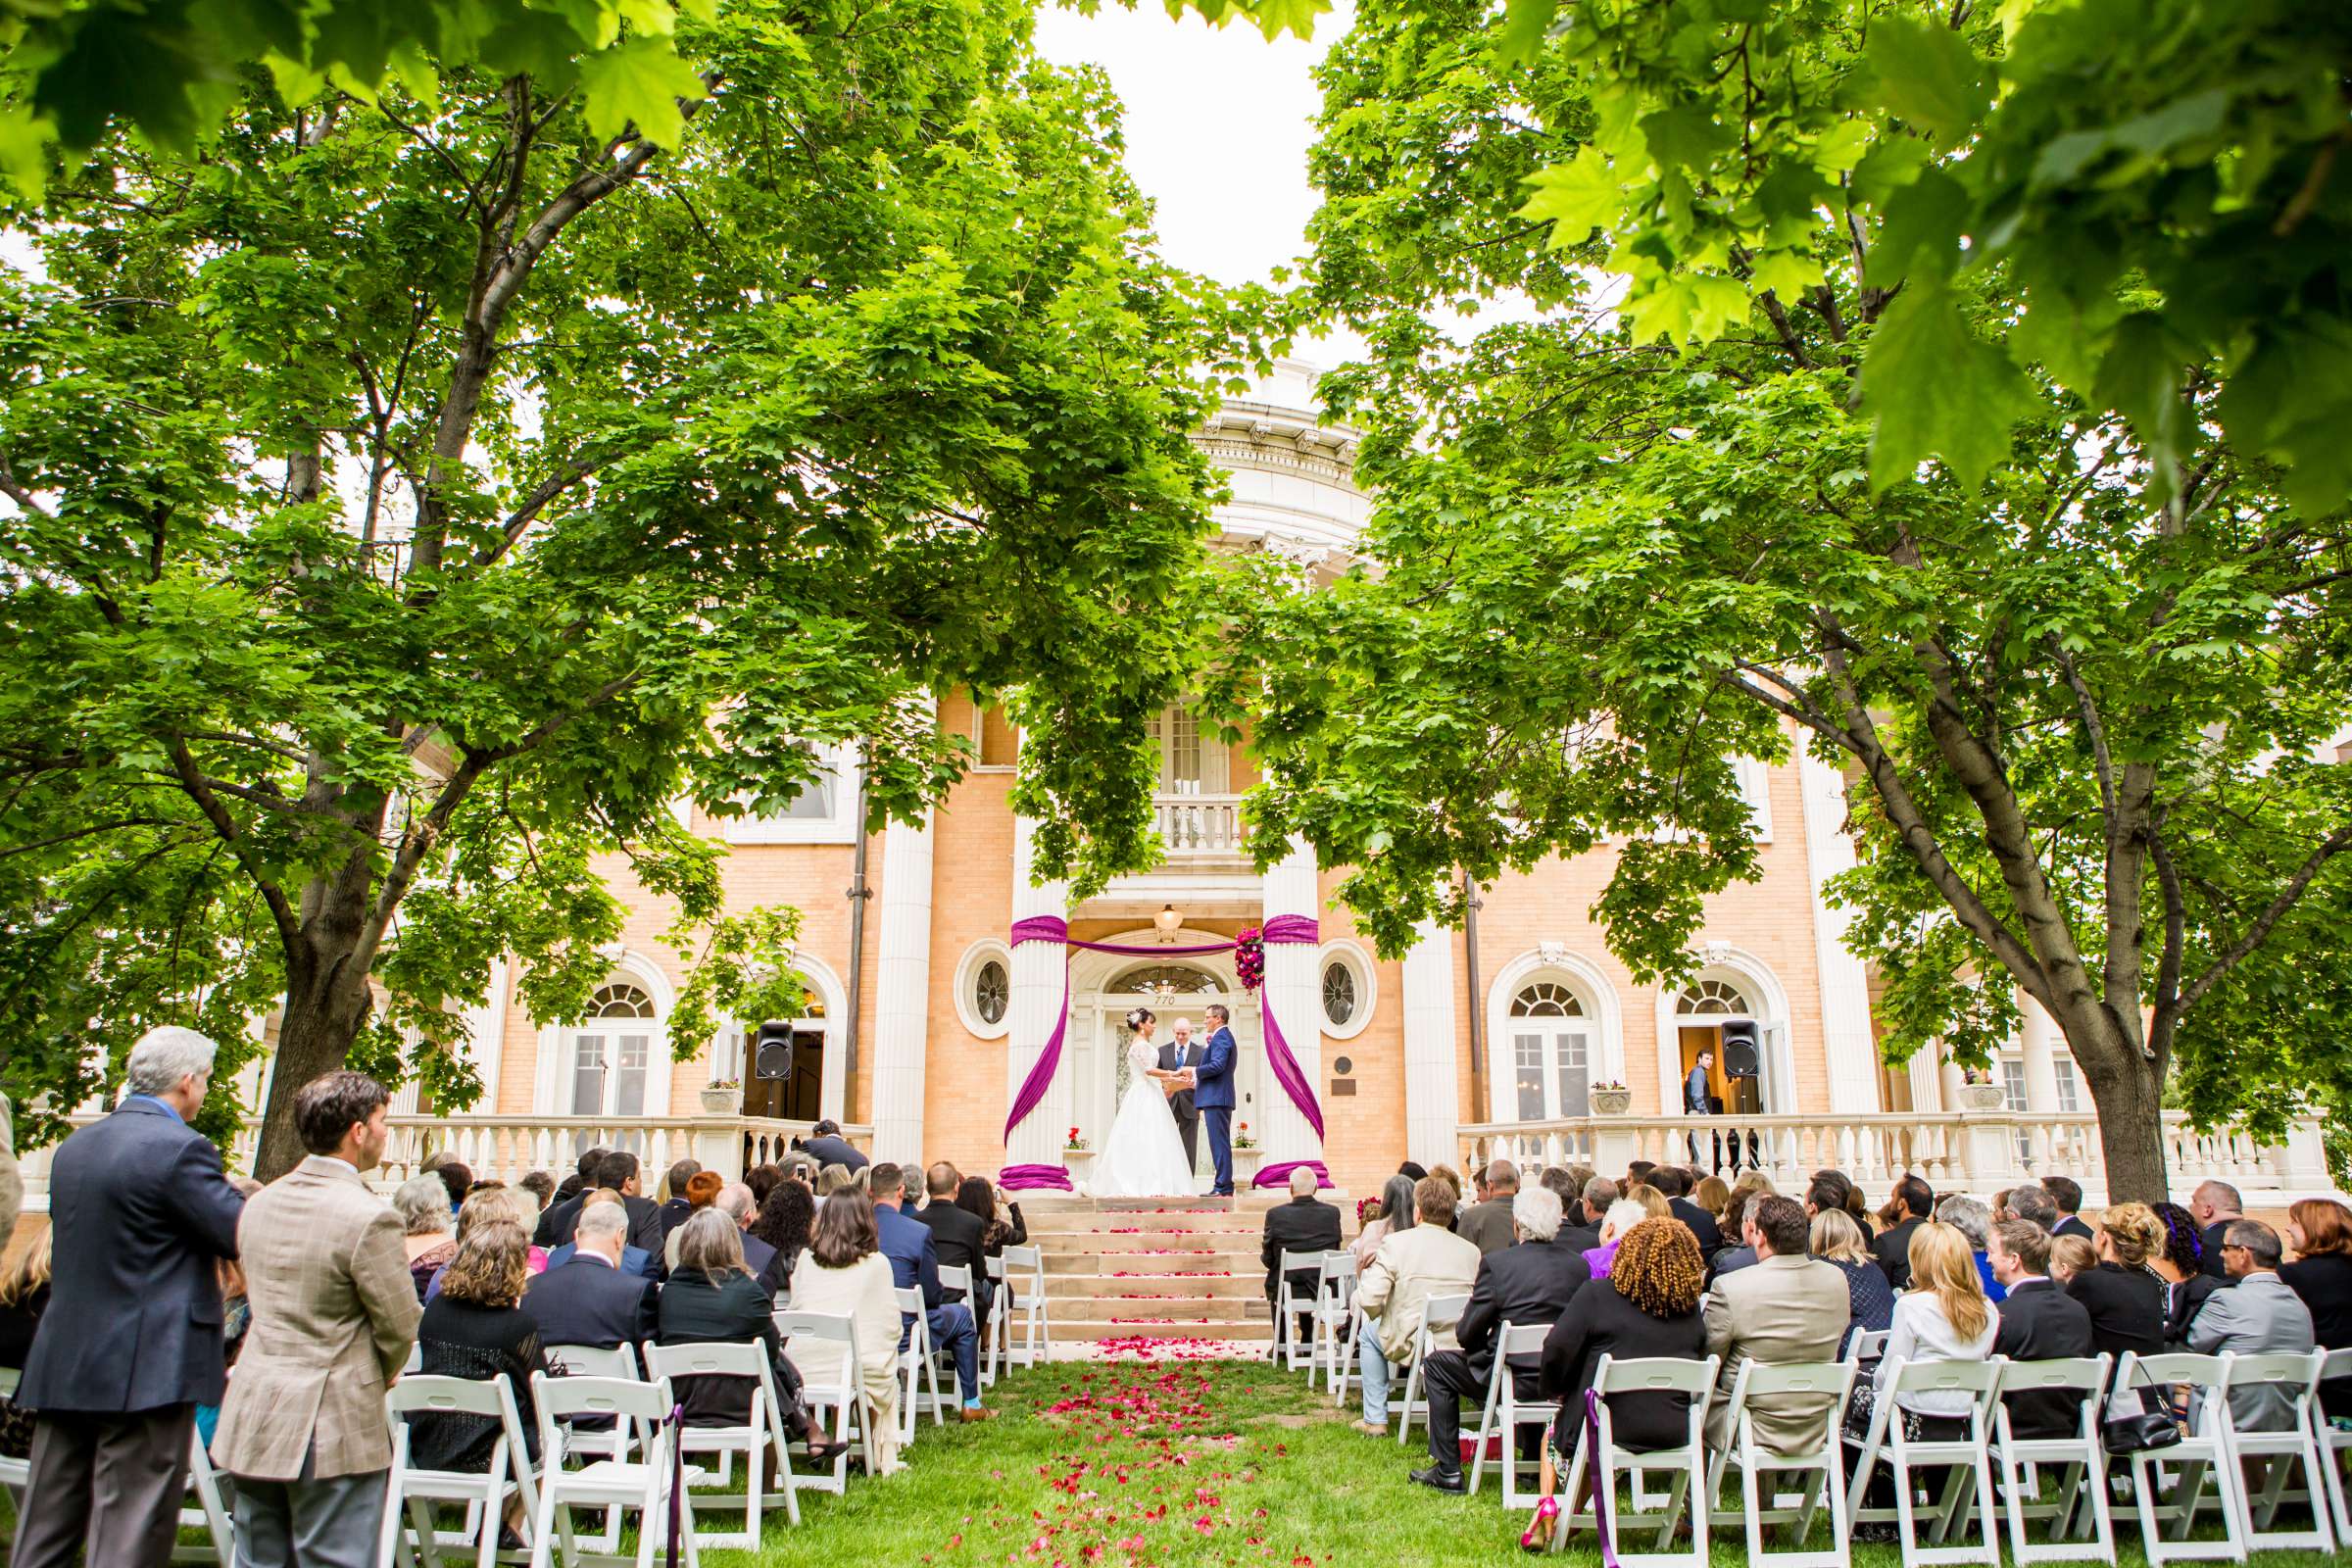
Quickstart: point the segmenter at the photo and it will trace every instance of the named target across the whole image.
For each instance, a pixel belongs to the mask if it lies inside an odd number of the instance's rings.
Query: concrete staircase
[[[1061,1343],[1142,1336],[1270,1342],[1273,1332],[1258,1252],[1266,1209],[1285,1198],[1251,1194],[1228,1199],[1097,1200],[1042,1195],[1024,1196],[1022,1205],[1030,1241],[1043,1254],[1054,1338]],[[1322,1196],[1342,1208],[1344,1234],[1354,1234],[1353,1206],[1343,1196],[1329,1191]]]

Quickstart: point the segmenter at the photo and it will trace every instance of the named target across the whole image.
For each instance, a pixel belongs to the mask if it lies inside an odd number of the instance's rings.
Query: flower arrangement
[[[724,1090],[728,1091],[739,1090],[742,1086],[740,1080],[733,1076],[711,1080],[706,1087],[714,1090]]]
[[[1246,1121],[1237,1124],[1231,1147],[1240,1150],[1249,1150],[1256,1148],[1256,1140],[1249,1131],[1249,1125]]]
[[[1612,1079],[1592,1084],[1591,1089],[1598,1091],[1616,1091],[1625,1090],[1629,1087],[1624,1082]]]
[[[1234,955],[1237,977],[1247,992],[1255,993],[1262,984],[1264,977],[1264,949],[1262,928],[1255,924],[1244,928],[1236,937]]]
[[[1088,1146],[1080,1128],[1072,1126],[1068,1131],[1065,1149],[1069,1151],[1084,1151]]]

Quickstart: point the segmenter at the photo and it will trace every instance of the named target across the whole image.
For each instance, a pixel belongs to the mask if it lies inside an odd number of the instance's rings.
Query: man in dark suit
[[[1716,1220],[1688,1198],[1692,1186],[1689,1171],[1672,1167],[1662,1167],[1651,1172],[1651,1185],[1667,1200],[1670,1214],[1690,1228],[1697,1242],[1702,1260],[1711,1260],[1725,1247],[1725,1240]]]
[[[659,1212],[664,1239],[688,1218],[694,1208],[685,1196],[687,1183],[704,1169],[697,1160],[681,1158],[669,1168],[665,1184],[668,1197],[660,1206]]]
[[[1277,1354],[1290,1335],[1306,1336],[1310,1322],[1303,1313],[1286,1325],[1277,1309],[1280,1298],[1282,1253],[1286,1250],[1303,1252],[1337,1251],[1342,1247],[1342,1217],[1337,1207],[1318,1199],[1319,1180],[1312,1168],[1295,1167],[1289,1176],[1290,1201],[1267,1209],[1261,1236],[1261,1263],[1266,1271],[1264,1288],[1270,1310],[1275,1313],[1274,1333]],[[1319,1270],[1293,1270],[1289,1276],[1294,1301],[1314,1302],[1319,1287]]]
[[[599,1146],[583,1151],[578,1157],[575,1176],[565,1178],[565,1185],[572,1190],[542,1210],[534,1229],[533,1245],[543,1248],[553,1248],[561,1244],[557,1227],[563,1226],[563,1237],[568,1238],[570,1226],[576,1222],[582,1200],[598,1186],[597,1171],[608,1151]]]
[[[2078,1236],[2086,1241],[2095,1240],[2093,1230],[2079,1217],[2083,1199],[2082,1189],[2078,1183],[2064,1176],[2043,1177],[2039,1184],[2050,1196],[2062,1216],[2051,1230],[2052,1237]]]
[[[1229,1012],[1222,1004],[1211,1004],[1204,1010],[1212,1029],[1194,1074],[1193,1101],[1208,1131],[1212,1168],[1211,1196],[1231,1196],[1234,1190],[1231,1149],[1231,1124],[1236,1102],[1233,1073],[1238,1062],[1238,1045],[1229,1026]]]
[[[629,1217],[628,1246],[645,1250],[655,1258],[658,1267],[663,1254],[665,1238],[659,1204],[641,1195],[639,1157],[628,1151],[607,1151],[595,1166],[594,1179],[600,1188],[619,1194]],[[570,1241],[586,1195],[579,1201],[559,1206],[552,1214],[552,1245],[560,1246]]]
[[[1513,1245],[1513,1204],[1519,1191],[1519,1174],[1511,1160],[1496,1158],[1478,1176],[1480,1199],[1460,1213],[1454,1231],[1479,1247],[1483,1254],[1492,1254]]]
[[[1934,1196],[1929,1184],[1916,1175],[1905,1175],[1895,1184],[1889,1206],[1896,1222],[1873,1243],[1873,1253],[1895,1290],[1907,1289],[1911,1278],[1908,1254],[1911,1238],[1933,1212]]]
[[[955,1166],[944,1161],[932,1164],[925,1173],[927,1203],[912,1216],[931,1230],[939,1265],[968,1269],[973,1283],[971,1303],[976,1322],[988,1321],[989,1287],[985,1267],[986,1225],[980,1218],[956,1205],[955,1198],[963,1178]],[[950,1302],[965,1300],[963,1292],[948,1287],[943,1296]]]
[[[742,1182],[724,1184],[711,1205],[727,1216],[737,1227],[746,1262],[762,1290],[772,1300],[782,1294],[788,1294],[789,1282],[786,1272],[789,1262],[774,1246],[750,1232],[759,1211],[750,1186]]]
[[[919,1289],[932,1348],[948,1351],[954,1357],[961,1401],[960,1418],[966,1422],[986,1421],[995,1415],[980,1404],[977,1324],[967,1303],[947,1301],[937,1274],[938,1254],[932,1230],[904,1211],[905,1180],[903,1168],[891,1162],[873,1165],[869,1181],[882,1251],[889,1259],[899,1289]],[[903,1349],[911,1331],[912,1315],[903,1314]]]
[[[1202,1047],[1191,1039],[1192,1026],[1189,1019],[1178,1017],[1172,1024],[1172,1041],[1160,1044],[1156,1065],[1164,1071],[1198,1068],[1202,1056]],[[1168,1100],[1170,1111],[1176,1122],[1188,1168],[1197,1168],[1197,1147],[1200,1116],[1195,1102],[1194,1090],[1178,1089]]]
[[[1985,1251],[1994,1277],[2007,1292],[1999,1306],[1994,1352],[2018,1361],[2086,1357],[2093,1354],[2091,1322],[2086,1308],[2047,1277],[2052,1237],[2031,1220],[2012,1218],[1991,1226]],[[2005,1396],[2013,1432],[2020,1439],[2070,1437],[2079,1432],[2082,1395],[2062,1390],[2012,1394]]]
[[[814,1122],[810,1136],[796,1146],[816,1161],[820,1169],[825,1165],[840,1164],[853,1173],[869,1165],[869,1159],[842,1137],[839,1123],[829,1118]]]
[[[548,1347],[578,1346],[607,1349],[653,1340],[656,1328],[656,1294],[649,1279],[621,1270],[628,1220],[624,1206],[608,1201],[589,1205],[576,1224],[570,1258],[559,1264],[551,1254],[549,1268],[528,1282],[521,1307],[539,1328],[542,1343]]]
[[[2230,1276],[2222,1258],[2229,1226],[2242,1217],[2242,1200],[2235,1187],[2220,1181],[2206,1181],[2195,1190],[2188,1205],[2201,1230],[2201,1272],[2218,1280],[2229,1281]]]
[[[1601,1219],[1620,1197],[1617,1184],[1609,1178],[1595,1175],[1584,1183],[1579,1203],[1572,1211],[1564,1211],[1563,1222],[1554,1241],[1555,1246],[1581,1253],[1598,1246]]]
[[[1566,1309],[1570,1299],[1590,1279],[1590,1269],[1581,1255],[1555,1245],[1562,1210],[1556,1193],[1540,1187],[1519,1194],[1513,1203],[1515,1244],[1482,1258],[1468,1303],[1456,1328],[1459,1350],[1434,1350],[1422,1362],[1429,1402],[1429,1468],[1411,1473],[1411,1480],[1448,1493],[1465,1490],[1458,1451],[1462,1400],[1483,1401],[1503,1325],[1551,1327]],[[1541,1352],[1513,1357],[1509,1371],[1520,1398],[1536,1398]]]
[[[24,1366],[16,1403],[37,1412],[25,1494],[10,1562],[23,1568],[62,1568],[85,1553],[89,1564],[161,1563],[170,1553],[185,1485],[195,1404],[220,1402],[225,1381],[218,1260],[235,1256],[244,1198],[225,1181],[216,1146],[186,1125],[207,1098],[217,1047],[190,1028],[152,1029],[132,1048],[125,1066],[128,1093],[112,1115],[68,1137],[51,1157],[50,1217],[56,1242],[49,1298]]]

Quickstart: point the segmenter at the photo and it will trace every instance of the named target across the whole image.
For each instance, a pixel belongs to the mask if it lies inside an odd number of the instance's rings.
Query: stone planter
[[[2005,1109],[2007,1102],[2006,1092],[1999,1083],[1963,1083],[1959,1089],[1959,1108],[1965,1112],[1989,1112]]]
[[[740,1114],[743,1098],[740,1088],[706,1087],[700,1092],[702,1108],[705,1115],[729,1116]]]
[[[1632,1097],[1630,1088],[1600,1088],[1592,1090],[1589,1097],[1591,1109],[1593,1114],[1614,1116],[1626,1114],[1630,1109]]]

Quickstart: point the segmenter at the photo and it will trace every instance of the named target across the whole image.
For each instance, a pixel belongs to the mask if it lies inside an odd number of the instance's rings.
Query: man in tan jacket
[[[1756,1250],[1757,1264],[1718,1276],[1703,1308],[1708,1352],[1721,1357],[1720,1392],[1708,1410],[1707,1444],[1720,1450],[1737,1438],[1730,1428],[1730,1396],[1741,1364],[1750,1359],[1769,1365],[1834,1362],[1851,1312],[1845,1277],[1835,1265],[1808,1256],[1809,1223],[1802,1205],[1792,1199],[1768,1195],[1750,1205],[1742,1222],[1742,1242]],[[1756,1438],[1775,1453],[1789,1454],[1818,1448],[1824,1438],[1828,1405],[1818,1397],[1788,1395],[1749,1400]]]
[[[240,1568],[373,1568],[392,1454],[382,1401],[414,1344],[420,1311],[405,1260],[400,1219],[361,1179],[381,1158],[387,1139],[385,1088],[366,1075],[343,1070],[307,1084],[295,1100],[296,1126],[310,1157],[249,1200],[238,1232],[252,1320],[222,1409],[213,1451],[217,1465],[235,1477]]]
[[[1417,1224],[1385,1237],[1358,1278],[1357,1303],[1376,1330],[1385,1358],[1400,1367],[1412,1357],[1415,1337],[1423,1325],[1432,1296],[1470,1294],[1483,1256],[1477,1245],[1451,1233],[1447,1228],[1454,1215],[1454,1191],[1438,1177],[1424,1177],[1414,1188]],[[1432,1326],[1440,1348],[1457,1348],[1451,1322]]]

